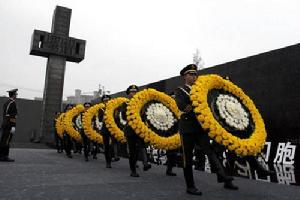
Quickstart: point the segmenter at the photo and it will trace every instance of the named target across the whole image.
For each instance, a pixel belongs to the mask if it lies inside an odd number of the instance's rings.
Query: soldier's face
[[[16,99],[18,94],[16,93],[15,93],[9,98]]]
[[[131,91],[129,94],[129,98],[131,98],[137,93],[135,91]]]
[[[197,74],[195,73],[188,73],[184,75],[184,77],[186,84],[193,85],[195,82],[197,78]]]

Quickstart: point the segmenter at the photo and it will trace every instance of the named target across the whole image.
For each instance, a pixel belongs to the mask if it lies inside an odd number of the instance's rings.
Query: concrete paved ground
[[[129,176],[129,168],[127,159],[122,159],[118,162],[112,162],[112,169],[105,168],[104,154],[98,154],[98,159],[85,162],[82,155],[76,154],[73,159],[66,158],[65,154],[58,154],[54,149],[22,149],[11,149],[11,156],[17,162],[11,163],[0,162],[0,199],[66,199],[81,199],[124,200],[128,199],[133,200],[146,200],[150,199],[163,200],[168,200],[203,199],[207,200],[218,199],[240,199],[245,200],[250,199],[289,200],[300,199],[300,190],[299,186],[290,186],[273,183],[269,183],[241,178],[235,178],[235,183],[241,188],[237,191],[230,191],[223,188],[222,185],[216,182],[216,175],[197,171],[194,173],[197,186],[203,192],[203,196],[193,196],[185,194],[185,186],[183,176],[182,169],[178,168],[173,169],[179,175],[175,177],[169,177],[165,176],[165,166],[154,166],[147,172],[142,171],[140,166],[138,170],[141,177],[137,178],[133,178]]]

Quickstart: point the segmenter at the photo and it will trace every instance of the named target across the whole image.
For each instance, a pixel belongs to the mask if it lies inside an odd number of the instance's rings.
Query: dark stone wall
[[[14,140],[15,143],[28,143],[31,141],[29,140],[34,140],[39,139],[40,135],[40,124],[42,109],[42,101],[29,100],[23,99],[17,99],[16,101],[18,110],[17,123],[16,128],[16,132],[13,140]],[[1,116],[0,121],[2,125],[3,104],[7,101],[8,97],[0,97],[0,110]]]

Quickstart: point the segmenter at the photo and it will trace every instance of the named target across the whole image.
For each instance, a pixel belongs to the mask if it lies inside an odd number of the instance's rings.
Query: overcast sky
[[[19,88],[19,98],[27,98],[42,97],[44,85],[47,58],[29,55],[31,36],[34,29],[42,30],[50,32],[53,13],[56,5],[64,6],[72,9],[70,36],[87,41],[85,59],[79,64],[67,62],[64,89],[64,97],[74,95],[74,90],[78,88],[87,93],[98,89],[99,84],[103,85],[113,93],[123,90],[130,84],[142,85],[178,75],[181,68],[192,62],[193,55],[198,48],[205,63],[205,68],[253,55],[299,43],[300,39],[300,1],[296,0],[183,0],[85,0],[0,0],[0,96],[7,95],[6,90],[13,88]]]

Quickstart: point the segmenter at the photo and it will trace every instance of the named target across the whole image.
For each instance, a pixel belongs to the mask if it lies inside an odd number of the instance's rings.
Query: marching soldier
[[[216,169],[217,176],[219,182],[224,182],[224,188],[235,190],[239,188],[235,186],[232,183],[233,178],[226,175],[223,168],[210,144],[208,135],[209,134],[205,133],[197,119],[193,109],[189,94],[192,86],[197,78],[197,66],[194,64],[190,64],[185,67],[180,71],[180,75],[182,76],[185,82],[185,85],[176,89],[175,94],[175,99],[179,109],[183,112],[179,120],[179,131],[181,135],[182,145],[184,157],[184,165],[183,170],[187,188],[186,191],[188,194],[197,195],[203,194],[195,186],[193,175],[193,171],[192,167],[193,163],[193,152],[195,145],[199,145],[203,149],[209,160],[211,165]]]
[[[84,132],[84,130],[82,126],[80,132],[82,138],[83,144],[84,153],[85,161],[89,161],[89,160],[88,156],[89,158],[90,148],[90,141],[89,139]],[[87,102],[85,103],[84,104],[85,111],[91,107],[91,103]],[[80,115],[80,119],[82,122],[83,111]]]
[[[73,157],[71,153],[72,146],[73,144],[72,145],[72,140],[69,134],[68,135],[66,131],[64,131],[63,136],[64,149],[67,157],[70,158],[72,158]],[[65,109],[65,113],[66,112],[72,109],[73,105],[71,104],[67,104]]]
[[[131,172],[130,176],[135,177],[139,177],[139,175],[136,171],[136,164],[138,159],[139,153],[140,152],[142,153],[141,154],[144,166],[144,171],[146,171],[151,168],[151,165],[149,164],[148,163],[146,154],[144,141],[140,138],[128,124],[125,125],[124,132],[126,136],[129,152],[129,163]],[[126,89],[126,94],[131,98],[137,93],[139,89],[136,85],[131,85]],[[122,111],[123,118],[126,119],[127,103],[123,105],[121,109]]]
[[[106,126],[106,125],[103,118],[105,110],[104,109],[100,109],[99,112],[99,119],[102,123],[102,125],[101,132],[103,137],[104,151],[106,163],[106,168],[111,168],[111,156],[110,139],[112,138],[110,133]],[[102,97],[102,101],[105,105],[111,98],[109,95],[103,95]]]
[[[57,112],[55,113],[54,126],[55,141],[57,152],[58,153],[62,153],[63,151],[63,141],[59,136],[58,134],[55,126],[57,118],[59,117],[61,113],[59,112]]]
[[[17,95],[17,93],[18,89],[14,89],[6,92],[10,93],[9,94],[9,99],[4,103],[3,108],[3,115],[2,130],[2,134],[0,144],[0,161],[9,162],[14,162],[14,159],[9,158],[9,153],[10,143],[13,136],[15,132],[16,123],[17,109],[16,102],[15,102]]]
[[[176,176],[177,174],[172,171],[173,167],[177,166],[176,165],[176,161],[178,149],[174,150],[167,150],[166,153],[167,161],[166,166],[167,164],[166,175],[169,176]]]

